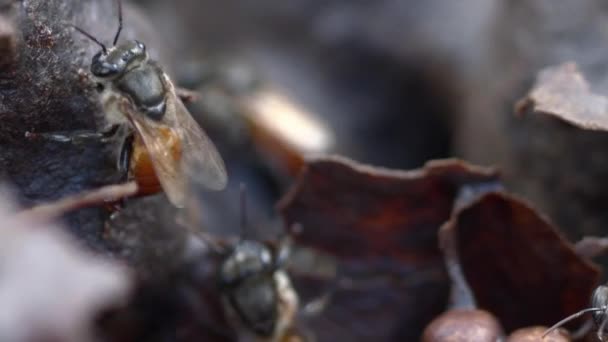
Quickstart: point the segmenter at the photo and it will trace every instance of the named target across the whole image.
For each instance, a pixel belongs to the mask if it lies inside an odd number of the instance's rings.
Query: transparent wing
[[[184,207],[186,200],[186,179],[183,175],[181,164],[179,161],[179,155],[175,155],[173,151],[168,145],[168,139],[175,138],[179,138],[179,131],[175,127],[155,122],[146,118],[145,115],[133,107],[127,98],[121,98],[118,106],[120,111],[127,116],[137,132],[141,137],[152,162],[154,169],[164,191],[171,202],[177,207]]]
[[[196,122],[172,89],[169,96],[167,108],[174,108],[175,127],[180,131],[182,142],[182,170],[188,181],[203,185],[206,188],[212,190],[221,190],[225,188],[228,180],[224,163],[220,155],[215,146],[197,122]]]
[[[227,176],[224,163],[216,148],[176,95],[173,85],[166,75],[163,75],[168,91],[166,111],[161,121],[156,122],[148,118],[131,105],[128,99],[122,98],[119,103],[120,111],[126,115],[142,138],[147,149],[162,187],[173,204],[180,208],[185,205],[189,182],[200,184],[209,190],[221,190],[227,185]],[[178,138],[178,157],[176,161],[176,153],[168,142],[172,138]]]

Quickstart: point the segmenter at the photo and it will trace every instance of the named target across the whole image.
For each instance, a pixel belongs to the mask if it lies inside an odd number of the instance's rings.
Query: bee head
[[[143,62],[148,58],[145,45],[137,40],[131,40],[115,46],[108,50],[102,49],[96,54],[94,56],[91,63],[91,71],[94,76],[101,78],[113,78],[120,75]]]
[[[603,285],[599,285],[594,291],[592,295],[591,302],[592,307],[601,308],[605,308],[608,304],[608,287]],[[595,321],[599,326],[606,317],[607,314],[606,309],[602,311],[593,312],[593,317]]]
[[[271,252],[264,244],[251,240],[244,240],[239,243],[225,260],[221,268],[219,278],[221,285],[229,287],[237,286],[242,281],[250,277],[270,271],[274,269],[273,257]]]
[[[278,317],[278,296],[274,273],[276,268],[275,261],[270,249],[263,244],[253,240],[243,240],[236,245],[221,266],[219,277],[220,289],[226,297],[230,306],[238,315],[246,326],[257,334],[267,337],[273,335]]]

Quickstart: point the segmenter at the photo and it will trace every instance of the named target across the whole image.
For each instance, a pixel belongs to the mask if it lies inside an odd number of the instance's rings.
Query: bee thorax
[[[166,88],[162,78],[162,71],[153,65],[148,64],[144,64],[127,72],[120,78],[114,81],[116,89],[128,96],[135,106],[141,110],[150,118],[157,121],[163,118],[166,107]]]

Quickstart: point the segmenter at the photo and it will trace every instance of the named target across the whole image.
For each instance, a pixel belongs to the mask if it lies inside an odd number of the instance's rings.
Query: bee
[[[226,315],[237,331],[252,336],[254,340],[279,341],[285,336],[291,327],[298,311],[298,296],[291,284],[290,278],[283,268],[287,254],[288,245],[282,242],[277,248],[254,240],[243,240],[230,249],[221,265],[218,277],[223,304]]]
[[[278,241],[261,241],[241,236],[237,242],[232,242],[201,233],[197,223],[198,209],[189,207],[189,228],[211,247],[213,260],[217,260],[217,265],[208,277],[212,278],[222,306],[224,315],[230,327],[237,335],[239,341],[256,341],[273,342],[284,341],[297,334],[296,322],[299,311],[299,299],[286,268],[291,251],[292,238],[289,233]],[[241,230],[246,229],[245,188],[241,185]],[[203,257],[198,262],[204,263],[209,258]]]
[[[562,326],[566,323],[577,318],[578,318],[587,313],[591,313],[595,324],[598,327],[597,334],[599,341],[605,341],[604,336],[604,332],[607,327],[608,321],[608,286],[604,285],[599,285],[594,291],[591,297],[591,307],[582,310],[560,321],[545,331],[543,337],[547,336],[552,331]]]
[[[82,134],[67,136],[56,134],[45,134],[47,138],[60,141],[73,141],[83,137],[97,137],[118,136],[122,141],[121,148],[118,159],[118,169],[138,183],[139,195],[146,195],[158,192],[162,188],[171,202],[177,207],[183,207],[186,199],[187,182],[192,181],[211,190],[222,190],[228,181],[224,163],[216,148],[182,103],[171,80],[158,63],[150,59],[145,44],[136,40],[129,40],[118,44],[123,25],[121,0],[117,0],[119,25],[111,47],[107,47],[95,37],[79,27],[71,26],[76,30],[100,46],[101,50],[93,56],[90,66],[90,72],[97,84],[108,127],[98,134]]]

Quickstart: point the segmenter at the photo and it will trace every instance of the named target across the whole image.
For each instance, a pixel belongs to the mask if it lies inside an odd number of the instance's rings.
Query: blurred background
[[[543,67],[567,61],[577,62],[596,90],[604,93],[608,84],[606,76],[608,32],[605,3],[597,0],[570,2],[536,1],[467,0],[459,1],[321,1],[309,0],[252,2],[241,0],[227,2],[184,0],[169,1],[139,0],[134,3],[150,18],[162,46],[155,47],[171,67],[171,74],[184,86],[202,91],[204,100],[190,107],[216,142],[230,165],[233,187],[243,180],[265,189],[260,206],[267,215],[286,182],[277,184],[277,177],[297,173],[293,161],[277,153],[258,130],[276,129],[288,140],[298,140],[296,151],[338,153],[362,162],[385,167],[407,169],[419,167],[429,160],[455,156],[478,164],[499,166],[509,187],[542,208],[575,239],[584,232],[598,234],[607,215],[594,204],[604,199],[606,187],[604,180],[608,167],[604,149],[605,134],[585,132],[544,117],[514,118],[513,106],[531,87],[538,71]],[[253,106],[253,111],[271,113],[257,116],[248,124],[235,119],[242,114],[216,93],[250,94],[259,84],[269,86],[312,122],[307,125],[287,115],[284,107]],[[255,156],[265,156],[263,166],[273,165],[270,178],[263,170],[252,177],[250,167],[242,169],[237,166],[261,162]],[[284,130],[266,125],[286,126],[297,131]]]

